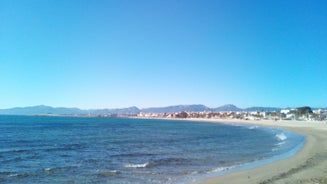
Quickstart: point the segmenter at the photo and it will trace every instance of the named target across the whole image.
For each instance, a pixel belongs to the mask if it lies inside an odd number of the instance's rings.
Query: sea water
[[[110,118],[47,117],[32,116],[0,116],[0,182],[7,183],[86,183],[137,184],[152,183],[156,184],[165,183],[186,183],[210,176],[222,174],[239,169],[251,167],[290,156],[296,152],[305,141],[304,136],[282,130],[248,125],[197,122],[169,120],[157,120]]]

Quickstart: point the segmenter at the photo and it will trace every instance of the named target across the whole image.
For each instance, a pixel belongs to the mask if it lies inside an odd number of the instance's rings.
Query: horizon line
[[[318,108],[327,108],[327,107],[322,107],[306,105],[296,106],[289,106],[285,107],[275,106],[256,106],[256,105],[245,107],[240,107],[234,104],[226,104],[218,106],[212,107],[202,104],[181,104],[173,105],[159,106],[145,107],[141,107],[141,108],[135,105],[123,107],[109,107],[89,108],[83,108],[75,106],[67,107],[69,106],[56,106],[41,104],[37,105],[18,106],[5,108],[0,108],[0,110],[10,109],[19,108],[39,107],[41,106],[55,108],[76,108],[82,110],[89,110],[108,109],[120,109],[133,108],[133,107],[137,108],[141,110],[143,109],[156,108],[176,107],[177,106],[192,106],[199,105],[204,106],[210,109],[218,108],[231,105],[231,106],[235,106],[236,108],[243,109],[253,108],[257,107],[270,108],[278,108],[282,109],[293,108],[303,107]]]

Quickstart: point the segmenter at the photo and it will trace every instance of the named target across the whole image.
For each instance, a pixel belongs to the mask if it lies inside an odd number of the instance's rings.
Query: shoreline
[[[216,123],[221,122],[228,124],[229,123],[233,123],[262,126],[267,127],[277,128],[304,135],[306,137],[306,141],[302,148],[292,156],[287,158],[275,161],[271,163],[260,165],[256,167],[248,169],[233,172],[223,175],[211,177],[206,179],[194,182],[191,184],[211,184],[248,183],[269,184],[273,183],[280,184],[288,183],[315,184],[327,184],[327,124],[324,122],[291,121],[252,120],[219,119],[199,119],[195,118],[193,119],[182,119],[188,121],[200,121]]]

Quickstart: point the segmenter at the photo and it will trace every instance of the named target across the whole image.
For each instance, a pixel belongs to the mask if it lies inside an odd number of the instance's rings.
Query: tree
[[[176,116],[178,118],[187,118],[188,116],[188,114],[187,113],[183,111],[183,112],[178,113]]]
[[[311,115],[313,112],[311,108],[307,106],[303,106],[305,107],[300,107],[296,108],[296,114],[299,116],[306,116],[306,118],[308,118],[310,113]]]
[[[305,107],[300,107],[296,108],[297,111],[299,115],[301,115],[312,114],[313,112],[311,108],[307,106],[303,106]]]

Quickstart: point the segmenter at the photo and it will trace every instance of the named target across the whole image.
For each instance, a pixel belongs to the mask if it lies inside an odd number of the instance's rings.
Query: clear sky
[[[145,107],[185,104],[202,104],[213,107],[231,103],[240,107],[263,106],[295,107],[305,105],[317,107],[327,107],[327,0],[275,0],[271,1],[255,0],[81,0],[0,0],[0,108],[7,108],[19,106],[29,106],[42,104],[56,106],[87,108],[116,108],[132,106]]]

